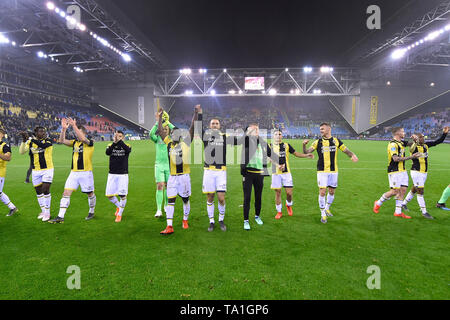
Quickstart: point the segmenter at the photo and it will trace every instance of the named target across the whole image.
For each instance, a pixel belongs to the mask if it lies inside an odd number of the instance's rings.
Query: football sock
[[[286,200],[286,206],[291,206],[289,207],[293,206],[293,201],[290,201],[290,202]]]
[[[219,201],[218,205],[219,217],[219,222],[222,221],[224,221],[225,213],[226,204],[222,205],[221,205]]]
[[[37,198],[39,205],[41,209],[41,212],[44,212],[44,206],[45,208],[44,201],[44,194],[37,194]]]
[[[281,212],[282,210],[282,204],[276,204],[276,210],[277,212]]]
[[[190,201],[185,202],[187,203],[183,203],[183,207],[184,215],[183,220],[188,220],[190,212]]]
[[[96,197],[94,193],[92,197],[88,197],[89,211],[89,213],[94,213],[96,204]]]
[[[49,195],[44,195],[44,209],[46,214],[50,214],[51,200],[51,194],[47,194]]]
[[[121,216],[122,216],[124,210],[127,202],[127,197],[123,197],[125,198],[121,198],[119,206],[119,210],[118,215]]]
[[[322,217],[326,216],[325,209],[325,196],[320,196],[320,194],[318,199],[319,203],[319,209],[320,207]]]
[[[384,195],[384,193],[378,201],[377,200],[377,205],[381,206],[385,201],[390,200],[390,198],[386,198]]]
[[[162,206],[164,201],[164,190],[157,190],[156,193],[156,198],[157,210],[160,211],[162,210]]]
[[[63,196],[60,202],[60,208],[58,216],[63,219],[66,212],[66,211],[70,204],[70,197],[66,196]]]
[[[427,212],[426,205],[424,198],[424,196],[419,194],[417,196],[417,201],[421,210],[423,214]]]
[[[168,204],[167,189],[165,189],[164,191],[163,189],[164,201],[164,206],[165,208]]]
[[[415,195],[416,194],[411,191],[409,191],[408,195],[406,197],[403,202],[403,205],[406,205],[408,203],[414,198]]]
[[[7,206],[8,206],[9,209],[13,209],[15,208],[14,204],[10,201],[9,197],[4,193],[1,193],[1,201]]]
[[[333,195],[329,194],[327,194],[326,205],[325,210],[329,210],[334,200],[334,193]]]
[[[112,203],[117,207],[121,206],[120,205],[118,199],[117,200],[116,196],[115,196],[111,198],[108,198],[111,203]]]
[[[396,202],[395,213],[398,214],[402,213],[402,202],[404,201],[400,200],[396,200]]]
[[[210,223],[214,223],[215,222],[214,217],[214,211],[215,209],[214,202],[212,203],[207,202],[207,211]]]
[[[174,203],[168,203],[168,205],[166,209],[167,226],[172,226],[173,222],[174,210]]]
[[[447,200],[450,196],[450,187],[447,187],[443,192],[443,193],[439,201],[438,202],[438,203],[445,204]]]

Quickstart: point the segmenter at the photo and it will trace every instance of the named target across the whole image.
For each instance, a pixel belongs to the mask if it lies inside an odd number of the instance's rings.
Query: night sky
[[[376,4],[381,8],[383,25],[397,18],[405,8],[412,4],[413,0],[352,0],[330,1],[321,0],[297,1],[280,0],[274,1],[236,0],[130,0],[112,0],[138,26],[169,60],[172,68],[189,67],[197,68],[275,67],[298,67],[306,65],[344,65],[352,47],[371,33],[366,27],[366,10],[369,5]]]

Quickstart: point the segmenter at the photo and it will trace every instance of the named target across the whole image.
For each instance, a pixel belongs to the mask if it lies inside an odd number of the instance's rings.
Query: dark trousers
[[[30,176],[32,172],[32,164],[30,161],[30,166],[27,172],[26,179],[27,182],[31,181],[30,180]]]
[[[264,183],[264,176],[259,174],[248,173],[244,178],[243,182],[244,202],[244,220],[249,220],[250,203],[251,201],[252,187],[254,187],[255,195],[255,216],[259,216],[261,211],[261,206],[262,194]]]

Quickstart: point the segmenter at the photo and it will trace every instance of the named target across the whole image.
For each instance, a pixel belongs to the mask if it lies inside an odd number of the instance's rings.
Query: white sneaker
[[[42,211],[38,217],[36,218],[40,220],[44,217],[44,213]]]
[[[158,210],[155,215],[156,218],[162,217],[162,212],[159,210]]]
[[[46,222],[50,220],[50,214],[45,215],[44,213],[42,220],[44,222]]]

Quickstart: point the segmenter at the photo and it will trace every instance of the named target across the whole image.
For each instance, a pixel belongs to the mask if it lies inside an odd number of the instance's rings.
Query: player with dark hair
[[[116,218],[115,222],[121,222],[123,212],[127,202],[128,188],[129,181],[128,172],[128,159],[131,152],[131,145],[124,143],[124,134],[121,130],[114,133],[114,140],[112,144],[109,144],[106,150],[106,155],[109,156],[109,171],[106,189],[106,196],[116,207]],[[121,199],[119,203],[117,196]]]
[[[416,134],[417,139],[410,148],[410,154],[420,153],[419,157],[411,160],[413,163],[410,171],[413,184],[413,186],[408,194],[402,203],[402,208],[408,212],[407,204],[414,198],[417,192],[417,200],[423,216],[428,219],[434,219],[427,211],[424,196],[424,186],[427,179],[429,148],[436,146],[444,142],[449,130],[449,127],[443,127],[443,133],[440,138],[435,141],[425,142],[424,134],[420,133]]]
[[[66,181],[63,196],[61,200],[59,213],[57,217],[48,222],[55,224],[60,223],[64,223],[64,216],[70,204],[70,198],[73,192],[77,190],[80,186],[82,192],[88,196],[89,212],[88,216],[84,219],[90,220],[94,217],[96,198],[94,191],[94,178],[93,173],[92,158],[94,150],[94,140],[87,137],[87,130],[82,126],[78,127],[75,119],[69,118],[61,120],[62,129],[59,140],[60,143],[72,148],[72,170]],[[72,127],[77,138],[73,140],[66,140],[66,132],[70,125]]]
[[[331,135],[331,124],[323,122],[320,127],[321,138],[313,142],[312,146],[308,149],[306,149],[309,140],[303,141],[303,153],[307,154],[317,150],[318,155],[317,170],[317,178],[319,190],[319,206],[321,213],[321,222],[325,224],[327,221],[327,217],[333,216],[330,209],[335,197],[335,191],[338,185],[338,160],[337,162],[338,149],[345,153],[354,162],[358,162],[358,157],[348,149],[340,139],[336,138]]]
[[[42,127],[36,127],[34,131],[34,137],[28,140],[28,135],[25,131],[21,133],[23,141],[19,148],[19,153],[23,155],[28,152],[32,163],[32,179],[33,185],[36,191],[38,203],[41,209],[38,219],[42,219],[43,222],[50,220],[51,195],[50,190],[54,174],[54,168],[52,159],[53,149],[52,141],[48,138],[46,129]]]
[[[412,144],[412,142],[407,143],[404,139],[405,135],[404,129],[399,127],[394,127],[392,130],[392,134],[393,138],[388,145],[387,151],[388,155],[388,169],[387,167],[389,183],[391,190],[383,194],[379,200],[374,202],[373,212],[378,214],[381,206],[384,202],[390,199],[394,196],[396,197],[396,203],[394,216],[406,219],[412,219],[402,212],[402,203],[409,184],[409,178],[407,172],[406,173],[405,161],[416,159],[421,155],[418,152],[408,157],[405,157],[405,147]],[[416,140],[417,138],[414,134],[411,139]]]
[[[16,206],[12,203],[7,195],[3,191],[3,189],[5,182],[7,163],[11,161],[12,153],[10,145],[3,141],[6,134],[6,130],[4,128],[0,128],[0,200],[9,208],[9,212],[6,216],[11,216],[15,214],[18,210]]]

